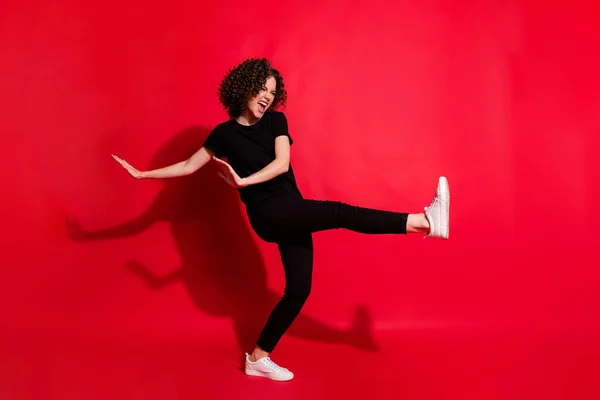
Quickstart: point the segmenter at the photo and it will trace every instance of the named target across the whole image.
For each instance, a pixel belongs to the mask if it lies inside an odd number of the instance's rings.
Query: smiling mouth
[[[260,112],[263,113],[266,111],[268,104],[267,102],[263,101],[262,101],[258,103],[258,107]]]

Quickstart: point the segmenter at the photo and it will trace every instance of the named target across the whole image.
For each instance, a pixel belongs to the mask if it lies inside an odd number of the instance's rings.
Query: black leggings
[[[273,198],[262,203],[260,207],[247,209],[250,222],[257,235],[265,241],[277,243],[285,272],[286,285],[283,296],[270,315],[257,342],[258,346],[267,352],[271,352],[298,315],[309,295],[311,288],[313,261],[313,252],[312,233],[325,230],[342,228],[366,234],[406,234],[408,213],[399,213],[352,206],[341,202],[308,200],[289,196]]]

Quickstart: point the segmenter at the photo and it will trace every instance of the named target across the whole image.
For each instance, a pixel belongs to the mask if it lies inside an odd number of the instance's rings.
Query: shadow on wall
[[[141,233],[157,222],[168,222],[182,263],[178,269],[165,276],[155,276],[149,269],[135,261],[128,261],[126,268],[141,279],[151,290],[158,290],[181,280],[199,310],[211,316],[231,318],[240,350],[251,351],[270,312],[281,296],[268,288],[266,267],[240,210],[238,192],[224,182],[217,174],[218,167],[212,161],[192,175],[185,177],[164,179],[165,186],[144,213],[129,220],[110,227],[92,231],[82,229],[76,219],[67,218],[66,222],[69,239],[80,242],[95,240],[117,239]],[[374,351],[378,348],[373,340],[370,315],[366,307],[358,306],[355,312],[352,326],[347,330],[336,329],[301,313],[287,334],[306,339],[331,343],[343,343],[363,350]],[[191,127],[179,133],[172,139],[153,157],[151,168],[155,169],[184,160],[202,145],[210,130],[200,127]]]

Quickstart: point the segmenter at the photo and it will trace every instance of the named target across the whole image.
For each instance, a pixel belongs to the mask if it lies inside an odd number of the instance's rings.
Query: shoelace
[[[441,198],[437,195],[436,195],[429,206],[425,207],[424,208],[425,213],[430,212],[428,211],[436,205],[436,203],[437,203],[441,201]],[[425,239],[434,232],[430,232],[430,233],[422,237]]]
[[[267,365],[276,370],[279,371],[285,370],[285,368],[281,367],[274,362],[268,357],[265,357],[264,360]]]

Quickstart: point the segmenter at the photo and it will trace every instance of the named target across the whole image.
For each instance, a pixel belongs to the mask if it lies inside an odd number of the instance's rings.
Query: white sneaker
[[[425,207],[425,213],[430,225],[430,233],[424,237],[427,237],[445,239],[449,239],[449,215],[450,195],[448,182],[445,177],[441,176],[438,183],[436,194],[429,207]]]
[[[292,372],[285,368],[279,366],[268,357],[264,357],[255,362],[251,361],[250,355],[246,352],[245,372],[247,375],[265,377],[277,381],[286,381],[290,380],[295,376]]]

